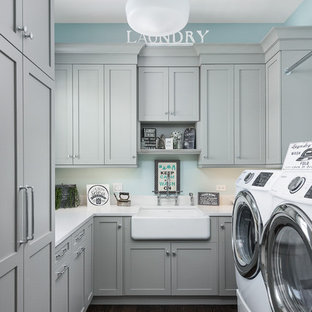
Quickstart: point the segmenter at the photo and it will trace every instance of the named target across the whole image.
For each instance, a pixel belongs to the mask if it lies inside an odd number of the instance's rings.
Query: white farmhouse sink
[[[159,206],[154,207],[143,207],[139,209],[138,213],[132,216],[131,225],[131,235],[133,239],[142,240],[154,240],[191,239],[208,239],[210,236],[210,221],[209,216],[205,215],[201,210],[193,206],[180,207],[174,206]]]

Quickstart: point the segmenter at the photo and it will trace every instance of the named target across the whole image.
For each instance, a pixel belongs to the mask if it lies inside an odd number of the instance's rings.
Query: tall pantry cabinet
[[[54,227],[53,209],[54,205],[54,194],[51,187],[54,183],[54,175],[52,154],[53,144],[52,120],[53,116],[53,62],[53,10],[51,0],[39,0],[21,1],[3,0],[0,4],[0,129],[1,160],[0,165],[0,183],[1,195],[0,214],[0,295],[1,311],[12,312],[52,312],[53,282]]]

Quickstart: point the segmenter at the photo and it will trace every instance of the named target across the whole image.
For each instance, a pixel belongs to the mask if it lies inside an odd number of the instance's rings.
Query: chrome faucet
[[[194,198],[193,193],[189,193],[190,198],[190,202],[191,206],[194,206]]]

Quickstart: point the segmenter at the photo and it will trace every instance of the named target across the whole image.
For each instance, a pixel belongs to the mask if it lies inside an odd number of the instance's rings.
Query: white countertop
[[[89,208],[85,206],[81,206],[74,208],[58,209],[55,213],[55,246],[57,246],[61,243],[71,235],[82,225],[93,217],[96,216],[131,216],[137,213],[140,207],[141,206],[136,205],[129,207],[122,207],[114,205],[110,205],[105,207],[99,208]],[[221,205],[219,206],[195,206],[202,210],[206,214],[210,216],[232,216],[233,205]]]

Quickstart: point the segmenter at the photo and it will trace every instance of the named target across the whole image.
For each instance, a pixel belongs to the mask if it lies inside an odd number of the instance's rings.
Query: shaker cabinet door
[[[234,65],[235,77],[235,158],[235,164],[265,164],[265,65]]]
[[[169,120],[172,121],[194,121],[194,122],[199,120],[199,69],[196,67],[178,67],[176,68],[169,68]]]
[[[106,65],[105,68],[105,164],[112,165],[136,165],[137,131],[136,132],[137,125],[137,109],[136,94],[137,90],[136,81],[136,65]]]

